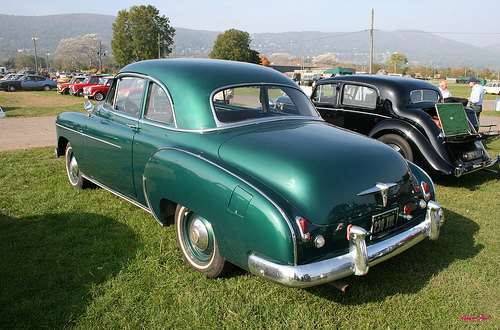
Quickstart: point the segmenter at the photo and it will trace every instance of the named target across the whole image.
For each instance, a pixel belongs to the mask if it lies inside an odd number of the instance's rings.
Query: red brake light
[[[425,200],[429,200],[431,196],[430,191],[430,187],[428,183],[422,181],[421,183],[422,191],[424,195]]]
[[[404,214],[406,215],[410,215],[410,208],[408,205],[404,207]]]
[[[306,242],[310,240],[310,236],[308,224],[307,220],[303,218],[297,217],[296,220],[297,224],[298,224],[301,237],[304,242]]]

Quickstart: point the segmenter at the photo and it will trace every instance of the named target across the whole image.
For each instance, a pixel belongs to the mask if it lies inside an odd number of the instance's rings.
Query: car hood
[[[411,193],[411,177],[407,163],[399,154],[389,147],[377,141],[333,126],[323,122],[302,122],[254,130],[231,138],[220,146],[219,155],[225,161],[243,171],[281,196],[302,216],[311,222],[320,225],[328,225],[391,208],[403,200],[409,200]],[[388,205],[382,205],[380,194],[357,195],[374,187],[377,183],[396,184],[390,191]]]

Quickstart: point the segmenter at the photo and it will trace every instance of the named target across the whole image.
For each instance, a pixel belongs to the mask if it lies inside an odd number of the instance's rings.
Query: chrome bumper
[[[429,200],[425,221],[406,231],[378,243],[373,244],[367,247],[365,239],[368,233],[362,228],[357,226],[350,227],[349,244],[349,253],[333,258],[309,264],[293,266],[275,262],[254,254],[250,254],[248,263],[250,272],[266,280],[289,287],[308,287],[330,282],[353,274],[358,275],[365,275],[371,266],[375,265],[400,253],[413,246],[427,237],[431,240],[436,240],[439,235],[440,227],[444,220],[443,211],[439,204]]]
[[[468,174],[474,172],[478,170],[485,169],[494,165],[499,161],[500,161],[500,155],[496,157],[498,158],[490,159],[488,160],[479,164],[477,164],[469,168],[457,167],[456,167],[454,171],[456,177],[459,177],[465,174]]]

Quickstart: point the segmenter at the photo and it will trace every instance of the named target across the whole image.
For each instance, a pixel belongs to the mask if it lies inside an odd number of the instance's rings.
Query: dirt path
[[[55,146],[56,144],[55,116],[50,117],[20,118],[12,118],[6,117],[0,118],[0,151],[15,150],[45,146]]]

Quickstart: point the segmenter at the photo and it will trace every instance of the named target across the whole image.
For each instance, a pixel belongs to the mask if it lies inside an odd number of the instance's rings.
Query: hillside
[[[112,25],[116,16],[92,14],[74,14],[43,16],[17,16],[0,14],[0,60],[22,54],[33,54],[33,37],[37,38],[37,50],[39,54],[54,54],[60,40],[97,32],[109,47],[112,36]],[[391,53],[397,52],[405,54],[411,64],[440,67],[459,67],[466,66],[474,68],[497,68],[500,64],[500,45],[482,48],[440,37],[426,32],[413,30],[399,30],[391,32],[374,30],[374,62],[386,62]],[[365,64],[369,62],[370,42],[369,31],[329,33],[313,31],[302,32],[268,33],[251,34],[252,42],[251,47],[267,57],[274,53],[285,53],[306,58],[328,53],[334,53],[339,62]],[[208,57],[217,36],[222,31],[212,31],[194,30],[175,27],[176,32],[173,57]]]

